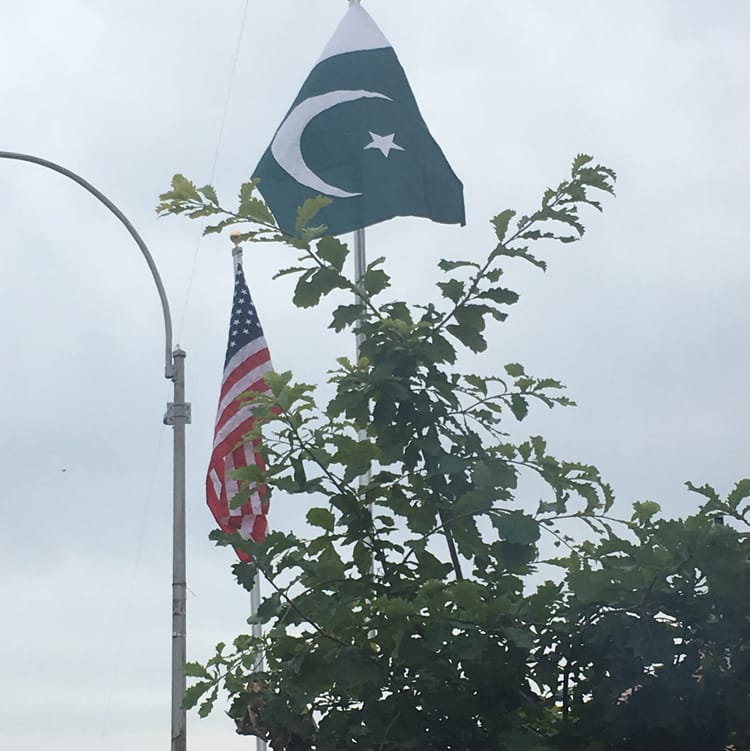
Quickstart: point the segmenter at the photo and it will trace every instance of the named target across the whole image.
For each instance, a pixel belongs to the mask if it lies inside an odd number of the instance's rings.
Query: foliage
[[[216,542],[242,548],[254,561],[235,565],[236,579],[249,590],[260,571],[272,589],[250,622],[264,624],[264,636],[241,635],[203,664],[190,663],[186,706],[200,705],[200,715],[209,714],[223,688],[239,732],[268,738],[274,750],[460,751],[551,751],[555,749],[722,749],[729,743],[749,748],[750,608],[747,539],[717,518],[746,523],[750,481],[743,481],[725,501],[708,487],[693,488],[706,498],[701,512],[683,521],[660,520],[656,503],[637,504],[632,519],[618,523],[610,517],[614,494],[593,466],[552,457],[542,437],[511,441],[506,425],[524,420],[532,404],[572,405],[557,380],[532,376],[514,362],[493,378],[459,371],[461,351],[485,352],[487,324],[504,321],[519,295],[503,285],[504,265],[518,259],[546,268],[530,248],[540,240],[575,241],[585,233],[579,212],[586,204],[600,209],[595,192],[613,193],[614,172],[579,155],[567,180],[545,192],[539,209],[525,217],[506,210],[492,220],[496,243],[483,260],[441,260],[437,299],[419,304],[380,300],[391,282],[381,258],[371,262],[358,284],[343,273],[350,249],[313,222],[325,199],[310,201],[300,209],[295,238],[282,235],[250,182],[242,186],[237,210],[224,209],[210,185],[199,189],[178,175],[157,211],[217,220],[206,232],[250,222],[243,239],[284,242],[301,252],[298,264],[279,273],[297,277],[293,303],[305,309],[344,289],[357,295],[335,307],[330,326],[337,331],[355,330],[362,345],[357,363],[341,357],[330,376],[336,392],[324,409],[318,408],[313,386],[294,382],[290,373],[270,375],[268,395],[254,396],[255,437],[263,433],[268,470],[246,469],[237,475],[248,483],[264,483],[271,494],[314,496],[321,504],[309,511],[310,539],[276,531],[259,545],[215,533]],[[547,491],[533,507],[518,489],[523,474],[532,473]],[[545,563],[540,552],[541,536],[548,536],[565,555]],[[589,526],[588,540],[575,539],[567,529],[571,519]],[[562,575],[541,582],[551,563]]]

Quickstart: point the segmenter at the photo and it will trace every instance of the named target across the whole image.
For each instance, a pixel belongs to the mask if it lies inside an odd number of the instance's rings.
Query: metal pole
[[[6,159],[29,162],[39,165],[63,175],[75,182],[95,197],[113,213],[125,227],[140,249],[150,270],[159,295],[163,314],[165,330],[165,378],[172,379],[172,325],[169,305],[163,284],[152,256],[146,245],[132,224],[118,207],[102,193],[82,177],[68,169],[50,161],[31,155],[12,152],[0,151],[0,159]]]
[[[256,615],[260,605],[260,579],[259,574],[257,571],[254,585],[251,591],[251,611],[252,615]],[[258,638],[262,636],[262,626],[258,623],[252,623],[252,635]],[[264,665],[264,660],[261,654],[256,664],[256,669],[261,670]]]
[[[256,574],[253,588],[251,591],[251,615],[257,614],[260,604],[260,574],[256,569]],[[252,635],[257,638],[262,637],[262,625],[259,623],[252,623]],[[256,737],[256,751],[266,751],[267,745],[266,741],[259,737]],[[255,665],[255,670],[260,671],[264,669],[264,659],[262,651],[258,657],[257,661]]]
[[[181,708],[186,686],[184,668],[186,661],[186,629],[185,478],[185,425],[190,423],[190,404],[185,401],[184,351],[178,348],[172,351],[173,334],[170,309],[164,286],[150,251],[132,224],[118,207],[100,191],[76,173],[51,161],[27,154],[0,151],[0,158],[36,164],[63,175],[85,189],[109,209],[125,227],[140,249],[149,268],[160,299],[164,321],[165,335],[165,377],[174,382],[174,401],[168,404],[163,423],[174,426],[173,493],[173,545],[172,696],[172,738],[171,751],[186,751],[186,712]]]
[[[241,232],[237,230],[231,233],[231,239],[233,243],[232,255],[235,276],[238,269],[242,264],[243,251],[240,240]],[[251,616],[257,615],[260,604],[260,574],[256,569],[256,574],[254,584],[250,594],[251,606]],[[262,637],[262,626],[258,623],[253,623],[251,630],[252,635],[257,638]],[[257,751],[265,751],[267,746],[266,741],[256,736],[256,747]],[[253,668],[259,671],[263,669],[264,665],[264,661],[262,652]]]
[[[187,743],[186,711],[181,707],[186,688],[186,678],[184,670],[186,659],[186,497],[185,426],[190,422],[191,414],[190,404],[185,402],[185,352],[178,347],[174,352],[174,401],[168,404],[164,422],[173,426],[173,553],[172,610],[172,680],[171,703],[171,751],[186,751]]]
[[[355,262],[355,284],[361,289],[362,279],[366,271],[366,256],[365,229],[359,229],[354,232]],[[364,336],[359,331],[356,335],[356,359],[359,360],[360,353],[360,349]]]
[[[242,265],[243,251],[240,241],[241,233],[238,231],[234,231],[231,238],[234,246],[232,252],[234,274],[236,275],[238,268]]]
[[[367,268],[366,257],[366,252],[365,229],[362,228],[355,231],[354,236],[355,283],[359,291],[363,293],[362,280]],[[369,470],[359,477],[359,489],[360,495],[364,495],[364,489],[370,483],[371,474]],[[361,345],[364,340],[364,335],[361,331],[357,331],[356,336],[356,360],[359,361]],[[361,429],[357,437],[361,443],[367,439],[367,433],[365,429]],[[375,565],[375,560],[373,555],[370,562],[370,574],[374,573]],[[371,514],[373,513],[373,507],[371,503],[368,508]],[[363,300],[359,295],[359,301]],[[361,319],[364,319],[364,311]]]

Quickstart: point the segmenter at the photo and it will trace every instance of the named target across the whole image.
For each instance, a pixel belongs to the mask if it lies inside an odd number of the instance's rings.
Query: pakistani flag
[[[301,90],[253,174],[261,180],[259,188],[285,234],[294,234],[298,208],[308,199],[322,194],[333,201],[315,217],[314,224],[327,224],[329,235],[343,234],[397,216],[421,216],[438,222],[465,224],[463,187],[427,129],[407,80],[393,48],[357,0],[352,0],[345,16]]]

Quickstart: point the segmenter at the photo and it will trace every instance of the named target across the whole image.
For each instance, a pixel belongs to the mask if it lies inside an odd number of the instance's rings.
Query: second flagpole
[[[363,284],[363,278],[366,272],[367,267],[366,256],[366,237],[364,227],[355,231],[354,236],[355,268],[355,283],[359,293],[359,301],[364,302],[362,295],[364,293]],[[360,329],[356,334],[355,347],[356,355],[355,359],[357,363],[360,358],[361,345],[364,339],[364,335]],[[364,494],[364,491],[370,480],[370,472],[369,468],[359,479],[360,494]],[[360,442],[367,440],[367,433],[365,429],[360,429],[358,437]],[[371,574],[374,570],[374,557],[371,557],[370,568]],[[363,304],[361,321],[364,321],[364,306]],[[369,508],[371,515],[373,510],[371,504]]]
[[[362,292],[362,282],[366,269],[366,247],[365,228],[355,230],[354,236],[355,268],[355,283],[358,289]],[[358,361],[360,354],[360,349],[364,336],[359,330],[356,334],[356,358]]]

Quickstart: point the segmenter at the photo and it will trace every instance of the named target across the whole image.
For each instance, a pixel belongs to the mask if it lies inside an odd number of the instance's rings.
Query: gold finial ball
[[[239,230],[235,230],[231,232],[230,237],[231,241],[233,242],[236,247],[240,245],[243,233]]]

